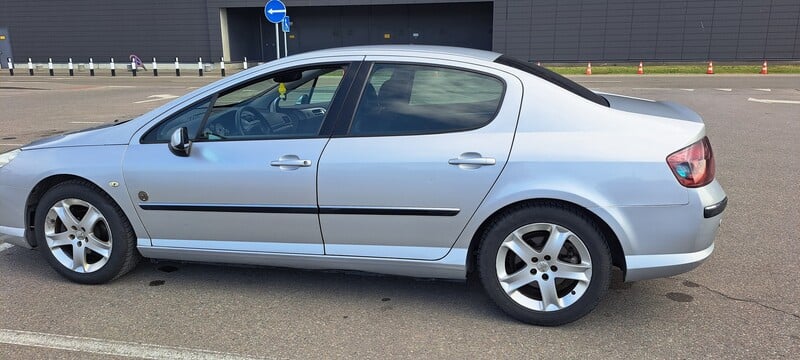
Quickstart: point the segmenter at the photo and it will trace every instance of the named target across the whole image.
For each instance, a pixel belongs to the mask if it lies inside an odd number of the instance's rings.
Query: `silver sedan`
[[[727,199],[715,176],[714,156],[700,116],[678,104],[596,93],[545,69],[492,52],[455,48],[415,46],[378,46],[323,50],[284,58],[215,82],[130,121],[41,140],[0,155],[0,234],[11,235],[13,244],[38,249],[58,273],[75,282],[89,284],[109,282],[132,270],[142,257],[188,261],[222,262],[318,269],[346,269],[407,276],[460,279],[475,275],[498,306],[518,320],[539,325],[556,325],[574,321],[591,311],[608,288],[612,267],[621,268],[627,282],[667,276],[691,270],[710,256]]]

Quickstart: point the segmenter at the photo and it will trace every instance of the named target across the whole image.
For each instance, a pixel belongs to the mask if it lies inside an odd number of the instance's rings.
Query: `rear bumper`
[[[626,281],[634,281],[671,276],[687,272],[697,267],[710,257],[714,249],[714,240],[721,224],[721,215],[727,205],[727,196],[720,201],[704,207],[704,219],[700,224],[697,237],[702,244],[703,240],[711,245],[704,249],[688,253],[626,256],[627,271],[626,276]]]
[[[678,254],[648,255],[640,255],[626,256],[627,272],[626,271],[625,281],[636,281],[657,278],[667,277],[687,272],[697,267],[705,261],[712,253],[714,249],[713,243],[707,248],[698,252]]]
[[[620,238],[625,256],[625,281],[634,281],[672,276],[689,271],[697,267],[710,257],[714,249],[714,241],[721,225],[722,217],[728,200],[720,185],[716,181],[704,187],[689,190],[690,197],[689,204],[674,206],[626,207],[608,209],[616,213],[616,219],[621,219],[621,227],[625,236]]]

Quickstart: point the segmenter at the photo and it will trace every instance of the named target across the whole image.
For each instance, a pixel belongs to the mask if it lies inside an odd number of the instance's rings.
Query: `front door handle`
[[[496,164],[495,158],[485,157],[478,153],[472,152],[462,153],[458,158],[449,159],[448,164],[452,165],[456,165],[463,169],[476,169],[483,166],[491,166]]]
[[[271,161],[270,164],[271,166],[278,167],[282,170],[295,170],[301,167],[309,167],[313,164],[310,160],[306,160],[302,159],[295,155],[283,155],[277,160]]]

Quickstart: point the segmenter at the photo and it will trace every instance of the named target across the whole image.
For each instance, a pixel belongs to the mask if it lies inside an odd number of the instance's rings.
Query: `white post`
[[[95,71],[93,61],[92,57],[91,59],[90,57],[89,62],[90,76],[95,76]]]
[[[153,71],[153,76],[158,76],[158,71],[156,58],[154,56],[153,59],[153,63],[152,61]]]
[[[74,76],[74,69],[73,65],[72,58],[69,58],[68,63],[69,76]]]
[[[200,57],[198,61],[198,72],[199,76],[203,77],[203,67],[202,58]]]
[[[52,58],[49,58],[48,60],[48,64],[49,74],[50,76],[54,76],[54,74]]]
[[[34,72],[32,60],[31,58],[28,58],[28,67],[29,75],[32,76],[34,75]]]
[[[280,59],[280,42],[279,31],[279,27],[278,23],[275,23],[275,27],[276,43],[276,59]]]
[[[224,57],[221,57],[220,62],[220,68],[221,76],[224,77],[226,76],[226,72],[225,68]]]
[[[135,60],[135,58],[132,58],[131,61],[131,66],[132,76],[136,77],[137,75],[137,68],[138,66]]]
[[[246,57],[244,57],[243,65],[243,69],[246,70],[248,69],[248,62]]]
[[[178,56],[177,58],[176,56],[174,65],[175,67],[175,72],[176,76],[180,76],[180,66]]]
[[[288,56],[288,48],[287,33],[285,32],[283,33],[284,39],[284,56]]]

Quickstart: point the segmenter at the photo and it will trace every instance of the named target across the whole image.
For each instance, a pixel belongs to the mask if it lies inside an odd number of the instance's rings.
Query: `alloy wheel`
[[[109,260],[112,248],[112,234],[107,221],[103,214],[94,206],[83,200],[72,198],[57,201],[49,210],[45,219],[44,230],[44,235],[49,249],[58,262],[66,268],[78,273],[92,273],[102,268]]]
[[[536,223],[523,226],[510,233],[501,244],[495,260],[496,273],[502,289],[516,303],[529,309],[539,311],[556,311],[572,305],[582,297],[589,286],[592,276],[592,261],[586,246],[580,238],[567,228],[552,223]]]

